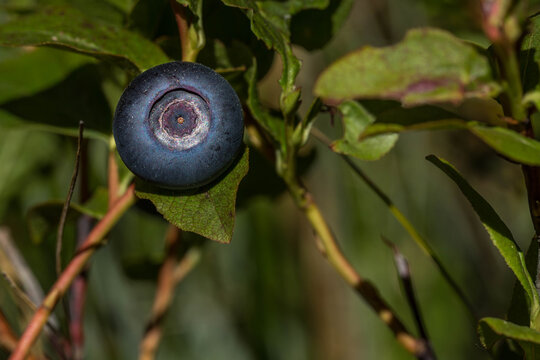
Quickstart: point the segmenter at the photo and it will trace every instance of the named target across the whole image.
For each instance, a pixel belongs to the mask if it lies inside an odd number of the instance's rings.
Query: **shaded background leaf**
[[[520,163],[539,166],[540,164],[540,142],[536,140],[524,136],[514,131],[500,127],[490,127],[474,122],[466,124],[468,129],[496,151],[509,158]]]
[[[522,42],[520,56],[521,78],[523,83],[523,87],[525,92],[538,88],[538,83],[540,79],[540,71],[539,67],[540,61],[540,15],[535,15],[529,19],[527,35],[525,37]]]
[[[526,326],[520,326],[504,320],[495,318],[483,318],[479,323],[478,331],[483,345],[488,349],[490,349],[502,338],[509,338],[515,340],[521,347],[525,355],[525,359],[536,359],[537,355],[540,350],[540,333]]]
[[[79,120],[85,121],[85,136],[101,139],[108,141],[108,136],[112,131],[112,111],[102,88],[101,73],[102,69],[99,65],[88,64],[78,68],[68,75],[63,80],[48,88],[33,94],[8,101],[0,105],[0,126],[33,129],[40,129],[75,136],[78,131]]]
[[[383,48],[368,47],[352,53],[335,62],[320,75],[315,87],[315,94],[329,101],[341,101],[347,99],[370,98],[393,99],[399,100],[406,106],[443,102],[459,103],[468,97],[488,97],[496,92],[497,87],[492,78],[489,61],[472,46],[465,43],[449,33],[435,29],[416,29],[408,32],[403,41],[391,47]]]
[[[354,359],[361,358],[409,359],[367,307],[336,279],[312,244],[312,233],[284,195],[270,163],[254,177],[238,211],[233,241],[230,246],[208,243],[201,264],[179,287],[164,327],[164,336],[158,358],[219,359]],[[520,168],[497,157],[479,141],[460,132],[403,134],[394,150],[380,160],[363,164],[367,172],[379,183],[437,248],[482,313],[503,315],[508,307],[509,288],[515,280],[486,238],[473,213],[463,199],[452,192],[440,192],[440,183],[429,180],[429,168],[423,159],[426,151],[446,154],[486,196],[513,230],[517,241],[530,239],[529,216],[525,208]],[[418,276],[418,293],[436,351],[451,359],[486,359],[472,327],[441,278],[375,198],[330,151],[309,140],[304,151],[318,154],[303,176],[341,240],[345,252],[362,273],[375,281],[400,314],[407,312],[396,284],[388,251],[379,244],[380,228],[400,245]],[[110,234],[110,242],[94,256],[89,277],[85,359],[135,358],[155,289],[156,269],[162,259],[166,222],[162,217],[136,208],[129,212]],[[24,134],[11,165],[25,167],[33,156],[41,158],[12,183],[8,201],[1,201],[9,211],[1,213],[0,222],[13,228],[14,238],[46,290],[54,280],[54,240],[37,245],[30,243],[23,216],[29,207],[47,199],[65,196],[74,154],[73,140],[36,132]],[[261,105],[275,104],[274,99],[279,96],[279,60],[250,32],[250,21],[240,9],[225,6],[220,2],[206,0],[204,4],[204,26],[208,42],[220,41],[231,56],[236,52],[235,42],[247,47],[257,59],[257,78]],[[304,89],[304,105],[308,105],[314,77],[333,59],[361,46],[386,44],[371,5],[387,2],[380,0],[369,2],[356,1],[345,27],[320,51],[309,53],[298,47],[293,49],[304,65],[295,83]],[[410,27],[442,24],[466,39],[481,39],[482,35],[466,21],[466,29],[452,27],[464,16],[461,1],[428,4],[442,9],[434,19],[422,1],[388,0],[387,12],[382,12],[395,42]],[[158,44],[170,58],[180,58],[176,25],[166,0],[159,21],[150,21],[150,31],[142,32],[142,26],[129,28]],[[120,25],[125,12],[124,26],[129,26],[129,0],[68,1],[94,21]],[[108,149],[105,144],[89,141],[90,189],[106,183],[105,169]],[[0,7],[0,23],[37,10],[33,1],[5,0]],[[112,73],[100,74],[109,110],[114,109],[117,87],[107,82]],[[334,139],[342,135],[340,122],[331,127],[328,115],[322,113],[316,124]],[[0,304],[17,324],[16,308],[9,306],[9,294],[0,277]],[[123,10],[108,14],[83,10],[99,3],[112,3]],[[222,54],[207,44],[211,60],[200,58],[204,63],[219,63]],[[247,88],[241,71],[228,73],[239,87]],[[155,1],[148,1],[149,7],[138,14],[153,17]],[[309,10],[303,10],[291,18],[290,36],[294,44],[294,18]],[[254,157],[250,171],[266,160]],[[71,223],[65,237],[72,240],[75,232]],[[249,174],[239,188],[240,193],[248,183]],[[4,12],[3,3],[10,6],[9,15]],[[373,115],[380,114],[363,103]],[[8,354],[0,348],[0,359]],[[44,152],[30,151],[35,146]]]
[[[34,14],[23,16],[14,21],[0,26],[0,45],[9,46],[40,45],[46,45],[62,47],[72,51],[78,52],[114,62],[128,70],[134,73],[146,70],[151,67],[169,61],[161,49],[149,41],[136,34],[110,24],[104,24],[84,16],[81,12],[66,6],[60,7],[51,7]]]
[[[346,20],[352,7],[354,0],[331,0],[326,8],[320,9],[307,9],[292,16],[290,27],[291,31],[291,42],[299,45],[310,51],[324,47],[340,29],[343,24]]]

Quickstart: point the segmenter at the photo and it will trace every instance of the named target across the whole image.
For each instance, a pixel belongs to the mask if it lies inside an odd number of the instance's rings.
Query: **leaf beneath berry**
[[[339,102],[349,99],[391,99],[401,101],[404,106],[410,106],[433,103],[447,103],[460,104],[465,98],[478,97],[492,97],[498,90],[498,86],[493,80],[488,59],[474,47],[446,32],[441,30],[425,28],[412,30],[408,32],[404,40],[393,46],[382,48],[365,47],[338,60],[324,71],[316,83],[315,94],[330,102]]]
[[[136,193],[139,198],[150,200],[165,219],[182,230],[196,233],[209,239],[223,243],[230,243],[232,237],[235,219],[235,206],[238,187],[241,181],[247,173],[249,165],[249,152],[247,147],[243,154],[231,170],[214,182],[200,189],[180,191],[163,190],[142,182],[136,182]]]

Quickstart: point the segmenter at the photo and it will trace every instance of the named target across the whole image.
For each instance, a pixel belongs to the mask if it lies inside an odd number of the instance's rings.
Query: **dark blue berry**
[[[212,181],[227,169],[237,155],[242,144],[243,132],[243,115],[241,105],[237,95],[228,82],[221,76],[208,67],[199,64],[186,62],[171,62],[154,67],[137,76],[124,91],[116,109],[113,126],[113,132],[119,154],[126,166],[136,175],[142,179],[162,187],[176,189],[184,189],[202,186]]]

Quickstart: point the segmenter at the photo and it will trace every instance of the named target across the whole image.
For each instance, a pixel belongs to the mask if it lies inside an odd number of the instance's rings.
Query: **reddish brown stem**
[[[170,0],[171,7],[173,11],[177,25],[181,44],[182,52],[182,61],[188,61],[192,62],[195,60],[193,55],[189,38],[189,21],[188,21],[185,7],[180,4],[175,0]]]
[[[178,259],[178,253],[181,240],[181,231],[171,224],[167,235],[166,248],[166,257],[161,267],[158,277],[158,282],[150,319],[147,324],[144,336],[141,342],[139,360],[153,360],[160,342],[162,334],[162,325],[163,319],[171,304],[176,286],[183,278],[196,264],[199,258],[199,253],[197,248],[190,248],[180,261]]]
[[[148,322],[143,339],[140,346],[140,360],[153,359],[161,338],[162,330],[160,325],[164,315],[169,306],[172,299],[175,284],[174,277],[174,270],[178,261],[177,256],[181,238],[181,234],[180,230],[172,225],[170,225],[166,240],[167,254],[159,272],[156,292],[151,314],[151,318]]]
[[[95,251],[100,245],[102,240],[114,225],[125,212],[135,201],[135,192],[134,185],[131,185],[126,192],[114,205],[102,219],[93,229],[68,265],[57,280],[35,313],[23,334],[9,360],[21,360],[25,359],[34,343],[41,332],[55,306],[66,292],[75,278],[82,270]]]
[[[69,326],[69,330],[71,343],[69,349],[69,358],[76,360],[80,360],[83,358],[84,340],[84,322],[83,324],[87,284],[87,270],[86,266],[75,279],[71,287],[69,298],[70,319]],[[90,197],[90,193],[88,183],[88,141],[83,141],[81,150],[80,171],[80,177],[79,197],[81,203],[85,203]],[[82,215],[77,222],[77,249],[81,246],[95,223],[94,219],[87,215]]]
[[[0,345],[6,349],[12,351],[15,349],[18,340],[16,334],[15,334],[1,310],[0,311]]]
[[[88,270],[86,265],[79,275],[75,279],[71,287],[70,298],[70,334],[72,345],[72,358],[75,360],[79,360],[83,358],[84,338],[84,313],[86,294]],[[83,246],[84,241],[90,232],[94,221],[90,216],[84,215],[79,218],[77,225],[77,241],[78,247]]]
[[[114,203],[118,198],[119,184],[119,180],[118,167],[116,159],[116,155],[115,150],[110,150],[108,160],[108,190],[109,208],[111,208]]]
[[[13,351],[16,346],[18,341],[17,337],[15,333],[12,329],[7,320],[0,309],[0,345],[9,351]],[[34,360],[37,358],[30,354],[28,357],[29,360]]]
[[[80,161],[83,138],[84,126],[84,122],[81,120],[79,123],[79,132],[77,146],[76,158],[73,172],[71,180],[66,198],[62,211],[60,219],[57,233],[56,254],[56,270],[58,276],[61,272],[61,255],[63,236],[64,228],[72,196],[75,189],[75,186],[79,170],[79,165]]]

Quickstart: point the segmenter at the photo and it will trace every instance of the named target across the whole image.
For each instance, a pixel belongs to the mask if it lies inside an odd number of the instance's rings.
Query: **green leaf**
[[[0,45],[15,46],[41,45],[59,47],[67,50],[85,54],[114,62],[132,72],[136,73],[165,62],[170,61],[159,47],[139,35],[115,26],[94,21],[85,17],[82,13],[72,8],[66,7],[49,7],[41,12],[25,16],[6,24],[0,26]]]
[[[488,350],[492,349],[495,344],[502,339],[509,338],[515,340],[522,348],[525,354],[525,359],[529,359],[534,360],[538,358],[538,354],[540,354],[540,333],[528,327],[517,325],[501,319],[493,318],[484,318],[480,320],[478,327],[478,331],[482,343]]]
[[[45,7],[56,6],[67,6],[75,9],[84,14],[86,18],[90,18],[97,21],[118,26],[122,26],[125,21],[127,15],[132,7],[131,0],[95,0],[91,1],[79,0],[37,0],[38,6],[34,7],[31,11],[39,11]],[[26,11],[28,14],[30,11]]]
[[[373,123],[363,130],[361,138],[368,139],[374,136],[391,133],[399,133],[407,131],[430,130],[446,130],[461,129],[468,130],[497,152],[514,161],[524,164],[536,166],[540,165],[540,142],[534,139],[529,138],[509,129],[496,126],[491,126],[475,121],[466,121],[467,113],[463,108],[458,115],[444,110],[423,106],[409,109],[399,108],[392,108],[377,115],[377,122]]]
[[[148,184],[140,182],[136,185],[137,189],[136,193],[139,198],[150,200],[164,217],[168,221],[182,230],[189,231],[219,242],[226,243],[231,242],[235,218],[235,206],[237,190],[242,179],[247,173],[249,165],[247,147],[242,156],[232,169],[217,181],[200,189],[181,191],[164,190],[153,187]]]
[[[437,130],[449,130],[466,128],[466,123],[459,119],[441,119],[443,120],[425,121],[421,121],[408,125],[404,125],[397,123],[376,123],[370,126],[363,132],[362,137],[364,138],[368,138],[372,136],[380,136],[381,134],[394,133],[399,133],[409,131],[419,131],[426,130],[430,131]]]
[[[450,163],[433,155],[429,155],[426,159],[435,165],[453,180],[470,203],[480,219],[484,227],[488,233],[493,243],[497,248],[523,287],[527,295],[529,311],[529,315],[531,322],[535,319],[539,311],[539,297],[534,283],[527,269],[524,255],[515,241],[511,232],[489,203],[474,189]]]
[[[255,59],[253,59],[253,65],[245,74],[246,81],[248,82],[248,91],[247,104],[251,113],[255,119],[272,137],[278,144],[284,144],[285,140],[285,128],[283,119],[273,115],[266,109],[262,105],[259,99],[257,87],[257,64]]]
[[[540,166],[540,142],[536,140],[526,137],[514,131],[500,127],[490,127],[474,122],[467,123],[467,128],[492,148],[503,155],[517,162],[524,164],[536,166]]]
[[[365,47],[342,58],[331,65],[321,74],[315,85],[315,94],[330,102],[338,102],[349,99],[374,98],[399,100],[406,106],[434,103],[449,103],[457,104],[470,97],[489,97],[495,94],[498,87],[493,81],[488,59],[478,52],[476,48],[460,40],[449,33],[441,30],[425,28],[412,30],[408,32],[404,40],[393,46],[382,48]]]
[[[530,324],[529,315],[527,309],[527,295],[521,285],[516,281],[513,288],[512,296],[506,319],[516,324],[526,326]],[[526,253],[525,258],[527,269],[532,279],[535,276],[538,262],[538,253],[539,247],[537,238],[533,237]]]
[[[493,99],[470,98],[472,99],[467,99],[458,106],[445,106],[425,105],[408,108],[402,107],[397,102],[386,100],[363,100],[362,103],[376,118],[376,122],[366,131],[365,136],[375,133],[382,133],[386,131],[394,131],[398,132],[412,130],[432,130],[445,129],[466,128],[466,121],[474,121],[481,122],[493,125],[503,125],[502,120],[503,114],[501,106]]]
[[[283,90],[282,99],[286,99],[297,90],[294,84],[300,68],[300,62],[293,54],[289,38],[289,30],[288,28],[291,12],[284,12],[284,9],[294,12],[312,5],[318,5],[319,1],[290,1],[280,5],[272,2],[257,2],[253,0],[221,0],[226,5],[241,8],[250,20],[252,32],[270,48],[274,49],[280,54],[283,66],[282,75],[279,82]],[[288,113],[290,109],[283,109],[284,113]],[[286,103],[290,103],[287,101],[281,101]]]
[[[351,155],[363,160],[376,160],[383,156],[393,148],[398,138],[398,134],[385,134],[374,136],[361,140],[360,138],[367,127],[376,120],[362,105],[354,101],[348,101],[341,104],[338,108],[343,117],[344,127],[344,134],[343,138],[334,142],[330,147],[335,151],[342,154]]]

